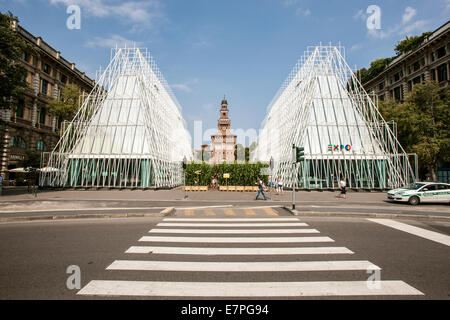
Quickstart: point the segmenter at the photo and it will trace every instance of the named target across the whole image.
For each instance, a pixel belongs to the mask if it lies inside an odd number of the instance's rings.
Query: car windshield
[[[416,184],[410,186],[405,189],[412,190],[417,190],[424,186],[425,184],[416,183]]]

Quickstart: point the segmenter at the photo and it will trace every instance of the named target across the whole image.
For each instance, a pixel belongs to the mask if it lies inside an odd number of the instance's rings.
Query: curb
[[[60,220],[83,219],[103,219],[126,218],[134,218],[155,217],[159,217],[164,216],[161,211],[158,213],[139,213],[117,214],[87,214],[65,215],[58,215],[36,216],[30,216],[14,217],[0,218],[0,223],[14,222],[37,221]]]
[[[381,213],[353,213],[331,212],[303,211],[294,210],[285,206],[279,207],[284,209],[290,213],[295,216],[316,217],[341,217],[366,218],[372,218],[395,219],[404,219],[427,220],[432,220],[439,221],[450,222],[450,216],[443,216],[421,215],[395,214]]]

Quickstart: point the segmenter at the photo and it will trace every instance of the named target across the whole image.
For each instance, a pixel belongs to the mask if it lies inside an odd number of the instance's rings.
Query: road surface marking
[[[184,213],[185,216],[193,216],[195,215],[194,210],[192,210],[188,209],[190,210],[185,210]]]
[[[157,226],[164,227],[295,227],[300,227],[308,226],[304,223],[158,223]]]
[[[203,211],[205,214],[205,215],[210,216],[214,216],[216,215],[214,211],[210,209],[207,209]]]
[[[244,209],[245,214],[247,215],[254,216],[256,215],[255,211],[254,211],[251,209]]]
[[[445,245],[450,246],[450,236],[428,230],[392,220],[386,219],[367,219],[370,221],[378,223],[392,228],[412,234],[432,241],[440,243]]]
[[[149,233],[159,233],[192,234],[285,234],[308,233],[321,233],[315,229],[172,229],[160,228],[150,230]]]
[[[225,214],[228,216],[233,216],[237,214],[231,209],[224,209]]]
[[[206,218],[166,218],[162,221],[169,222],[208,222],[212,221],[217,222],[299,222],[299,218],[216,218],[212,219]],[[229,210],[231,209],[226,209]]]
[[[353,252],[344,247],[293,247],[285,248],[287,247],[279,248],[212,248],[190,247],[165,247],[143,246],[132,246],[124,253],[130,253],[147,254],[151,253],[156,254],[168,254],[191,255],[305,255],[328,254],[353,254]]]
[[[116,260],[105,269],[108,270],[123,270],[146,271],[177,271],[210,272],[286,272],[290,271],[295,272],[322,271],[338,271],[367,270],[380,270],[380,268],[368,261],[306,261],[284,262],[203,262],[165,261],[147,261],[125,260]]]
[[[144,236],[138,241],[145,242],[170,242],[213,243],[293,243],[316,242],[334,242],[334,240],[328,237],[173,237],[151,236]]]
[[[270,208],[264,208],[264,211],[269,215],[273,216],[277,216],[278,214],[277,212]]]
[[[367,281],[347,281],[291,282],[171,282],[135,281],[125,281],[95,280],[90,282],[76,294],[81,295],[127,296],[164,297],[274,297],[303,297],[326,296],[381,296],[404,295],[423,295],[423,293],[407,284],[402,281],[380,281],[376,288],[368,286]]]

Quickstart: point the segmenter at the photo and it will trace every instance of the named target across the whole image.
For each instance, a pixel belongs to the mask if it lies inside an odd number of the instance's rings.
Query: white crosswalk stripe
[[[208,219],[184,218],[166,218],[148,233],[157,235],[140,237],[139,242],[151,244],[130,247],[125,253],[139,255],[140,259],[115,260],[105,269],[109,272],[129,272],[130,276],[137,272],[153,274],[152,272],[184,272],[193,274],[202,272],[231,273],[247,278],[244,273],[270,272],[273,278],[287,272],[297,275],[297,272],[341,272],[346,271],[359,272],[364,271],[362,281],[332,281],[327,277],[326,281],[270,281],[264,282],[252,281],[232,282],[159,281],[148,279],[137,281],[93,280],[78,292],[79,295],[112,296],[173,297],[222,297],[226,298],[275,297],[363,296],[420,295],[424,294],[402,281],[379,280],[374,287],[367,280],[367,271],[381,270],[377,265],[365,260],[338,259],[335,255],[344,255],[348,257],[355,253],[346,248],[327,246],[334,239],[324,236],[315,236],[319,231],[315,229],[305,229],[308,225],[300,222],[298,218],[236,218],[218,219],[213,217]],[[313,255],[319,259],[313,261],[296,259],[296,255]],[[270,261],[260,261],[255,258],[271,257]],[[163,255],[170,255],[171,259],[166,260]],[[221,261],[207,261],[215,258]],[[296,234],[304,234],[304,236],[292,236]],[[189,256],[196,261],[189,261]]]

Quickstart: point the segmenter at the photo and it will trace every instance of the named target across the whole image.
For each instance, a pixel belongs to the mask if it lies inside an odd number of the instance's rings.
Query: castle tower
[[[212,151],[211,164],[217,164],[225,162],[229,163],[233,163],[235,159],[234,153],[235,151],[237,135],[231,134],[231,121],[229,118],[228,101],[224,98],[221,103],[220,116],[218,122],[218,133],[211,136],[212,146]]]

